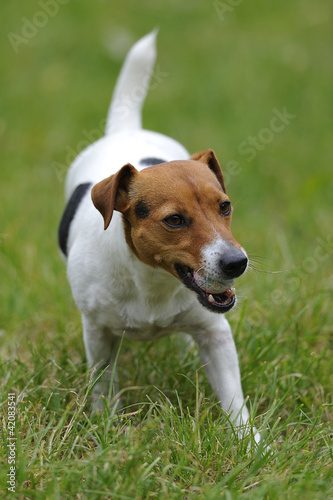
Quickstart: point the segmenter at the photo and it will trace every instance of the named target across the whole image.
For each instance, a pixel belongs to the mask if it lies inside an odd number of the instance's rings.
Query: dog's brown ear
[[[202,162],[200,163],[205,163],[212,171],[216,176],[219,181],[224,192],[226,193],[226,190],[223,176],[221,168],[214,152],[211,148],[207,150],[203,151],[197,153],[192,156],[191,155],[191,160],[194,160]]]
[[[104,230],[107,229],[111,221],[114,210],[124,213],[129,206],[129,186],[132,179],[137,173],[137,171],[131,164],[127,164],[120,169],[117,173],[101,181],[94,186],[91,193],[91,197],[94,204],[97,209],[102,215],[104,219]]]

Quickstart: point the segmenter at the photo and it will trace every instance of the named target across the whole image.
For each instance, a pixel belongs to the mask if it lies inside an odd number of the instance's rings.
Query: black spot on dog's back
[[[73,192],[65,209],[59,226],[58,233],[58,240],[59,246],[63,254],[67,256],[67,244],[69,233],[71,223],[83,197],[92,185],[92,183],[85,183],[79,185]]]
[[[150,213],[150,210],[147,204],[144,200],[139,200],[135,205],[134,211],[137,218],[140,219],[144,219],[148,217]]]
[[[139,164],[145,166],[151,166],[166,162],[166,160],[158,158],[152,157],[146,157],[148,158],[144,158],[139,161]]]

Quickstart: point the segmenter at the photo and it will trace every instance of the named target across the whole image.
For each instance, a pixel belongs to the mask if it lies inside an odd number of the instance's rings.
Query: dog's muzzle
[[[176,264],[175,268],[180,279],[187,287],[196,293],[199,301],[203,306],[217,313],[226,313],[235,305],[236,301],[235,288],[233,288],[234,280],[246,271],[248,260],[246,256],[240,249],[222,258],[218,261],[219,272],[219,277],[214,277],[202,270],[196,271],[185,265]]]
[[[230,280],[222,281],[202,276],[192,269],[187,266],[180,265],[176,265],[175,268],[181,281],[190,289],[196,293],[199,301],[203,306],[217,313],[224,313],[230,310],[234,305],[236,301],[235,290],[232,286],[234,280]]]

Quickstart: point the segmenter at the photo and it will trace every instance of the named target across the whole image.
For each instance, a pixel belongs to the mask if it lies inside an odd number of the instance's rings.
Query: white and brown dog
[[[81,153],[69,169],[66,181],[66,195],[67,205],[59,229],[59,244],[67,263],[68,278],[75,301],[82,314],[83,334],[88,362],[94,367],[108,367],[104,373],[104,380],[97,383],[93,391],[95,409],[104,407],[102,399],[111,393],[110,382],[119,343],[121,337],[136,340],[153,340],[175,333],[188,333],[197,343],[205,371],[223,409],[230,413],[235,425],[247,427],[249,415],[243,399],[237,355],[230,327],[224,315],[236,302],[233,281],[247,270],[248,261],[247,254],[233,236],[230,229],[232,207],[226,192],[221,169],[213,151],[209,150],[190,156],[184,147],[174,140],[163,135],[141,129],[141,110],[155,62],[155,31],[136,43],[128,55],[117,83],[107,120],[106,135]]]

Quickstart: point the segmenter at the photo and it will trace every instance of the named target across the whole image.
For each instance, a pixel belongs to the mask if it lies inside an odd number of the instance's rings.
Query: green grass
[[[14,0],[1,5],[0,139],[1,143],[0,281],[1,385],[0,403],[2,424],[0,486],[2,498],[61,499],[203,498],[208,499],[333,499],[332,400],[333,372],[332,339],[333,241],[332,218],[332,78],[330,1],[260,1],[243,2],[221,16],[221,2],[143,2],[69,1],[15,52],[7,33],[21,34],[26,19],[33,20],[41,5]],[[159,70],[165,75],[149,94],[144,111],[144,125],[180,140],[192,153],[212,146],[221,161],[235,208],[233,232],[249,252],[259,269],[283,272],[276,274],[250,272],[238,282],[239,305],[228,316],[234,331],[240,361],[244,393],[248,395],[253,423],[261,430],[272,453],[248,447],[252,436],[239,440],[228,426],[228,419],[219,409],[202,370],[195,349],[189,349],[177,338],[168,338],[153,344],[123,342],[118,363],[125,410],[120,416],[107,412],[91,418],[85,403],[91,389],[82,340],[79,314],[71,297],[64,266],[57,251],[56,230],[63,207],[64,174],[71,156],[82,148],[86,133],[100,130],[121,63],[129,45],[158,25]],[[8,456],[8,393],[16,393],[16,493],[7,492]],[[238,147],[250,137],[267,137],[274,111],[285,109],[295,117],[256,152],[253,160]]]

